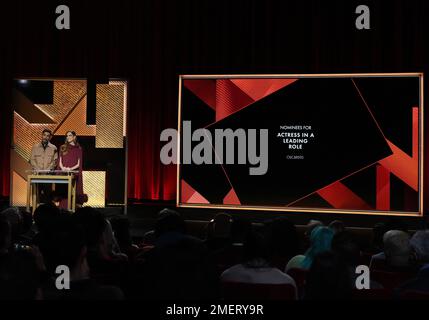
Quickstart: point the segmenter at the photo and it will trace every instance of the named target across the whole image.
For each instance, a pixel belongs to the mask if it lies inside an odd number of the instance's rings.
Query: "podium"
[[[30,205],[32,208],[31,213],[33,214],[38,205],[38,184],[67,184],[67,209],[70,211],[75,212],[76,206],[76,182],[75,175],[79,171],[67,171],[55,170],[51,171],[47,170],[32,170],[27,177],[27,199],[26,206],[28,213],[30,210]]]

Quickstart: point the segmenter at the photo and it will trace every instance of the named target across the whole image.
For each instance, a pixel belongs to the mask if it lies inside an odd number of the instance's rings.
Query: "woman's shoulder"
[[[80,150],[82,149],[80,144],[71,144],[67,146],[69,147],[67,148],[73,149]]]
[[[286,272],[291,269],[297,268],[301,268],[301,265],[305,258],[305,255],[297,255],[293,257],[289,260],[289,261],[286,266],[285,271]]]

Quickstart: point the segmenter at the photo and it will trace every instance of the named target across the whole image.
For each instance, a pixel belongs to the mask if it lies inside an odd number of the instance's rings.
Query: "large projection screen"
[[[179,91],[177,205],[181,207],[192,207],[313,212],[421,216],[423,211],[423,73],[369,73],[363,74],[222,75],[182,75],[179,80]],[[252,168],[259,173],[251,175]],[[232,139],[225,137],[232,132]]]

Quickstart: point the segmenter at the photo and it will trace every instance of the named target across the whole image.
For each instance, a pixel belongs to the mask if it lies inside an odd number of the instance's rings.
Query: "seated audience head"
[[[412,237],[410,241],[410,244],[416,256],[416,258],[418,262],[429,262],[429,230],[418,230]]]
[[[321,226],[317,226],[312,232],[310,238],[310,247],[305,254],[305,258],[302,263],[302,267],[306,269],[310,268],[310,267],[315,256],[321,253],[331,250],[331,245],[334,233],[329,227]]]
[[[330,228],[335,232],[333,233],[337,233],[345,231],[345,226],[343,221],[339,220],[334,220],[329,224],[329,228]]]
[[[300,249],[300,242],[298,234],[296,229],[295,224],[288,219],[284,218],[277,218],[272,220],[265,223],[265,233],[267,240],[268,245],[272,254],[272,255],[284,257],[287,260],[298,254]]]
[[[90,249],[99,249],[100,244],[102,244],[103,240],[103,236],[105,231],[107,227],[107,222],[104,217],[102,213],[91,207],[82,207],[77,210],[73,215],[75,222],[82,227],[85,236],[86,242],[86,246]]]
[[[306,228],[306,230],[304,234],[305,238],[308,238],[306,239],[310,240],[311,234],[314,228],[318,227],[319,226],[323,226],[323,223],[321,221],[317,220],[310,220],[307,225]]]
[[[253,231],[248,234],[244,242],[243,255],[244,261],[246,265],[251,266],[255,264],[259,266],[259,263],[266,264],[269,259],[269,254],[267,246],[266,240],[261,233]]]
[[[315,256],[306,278],[305,291],[304,299],[313,300],[333,300],[348,299],[351,297],[352,289],[352,282],[348,267],[337,255],[329,251],[326,251]]]
[[[231,230],[231,234],[232,242],[236,244],[243,244],[247,236],[252,230],[252,225],[250,221],[246,219],[242,218],[237,218],[232,221]]]
[[[23,218],[18,208],[16,207],[10,207],[10,208],[3,210],[0,214],[0,216],[9,221],[11,229],[11,232],[12,242],[15,242],[16,238],[21,234],[24,228],[23,222]]]
[[[55,205],[51,204],[40,204],[36,209],[34,213],[34,221],[39,231],[40,232],[44,232],[48,231],[52,229],[52,221],[60,215],[60,211]]]
[[[40,275],[35,256],[33,254],[30,250],[24,249],[23,250],[15,251],[0,259],[0,300],[33,300],[42,298],[40,287]]]
[[[185,222],[177,211],[170,209],[166,208],[162,210],[158,213],[158,218],[155,225],[155,237],[159,237],[164,234],[172,232],[179,233],[185,233],[186,231]]]
[[[0,217],[0,256],[7,254],[9,249],[11,245],[11,228],[10,223],[6,218],[2,217]]]
[[[229,238],[231,235],[231,226],[233,221],[232,217],[228,214],[223,212],[215,215],[215,216],[210,222],[208,226],[208,235],[207,233],[208,238]]]
[[[49,260],[52,266],[55,267],[61,265],[69,266],[71,276],[71,280],[80,280],[89,277],[89,272],[86,260],[86,253],[85,234],[82,226],[77,223],[76,219],[72,216],[63,215],[56,222],[56,227],[52,234],[52,241],[49,252]]]
[[[360,250],[358,245],[355,239],[351,233],[347,231],[343,231],[335,234],[332,240],[332,251],[345,263],[350,267],[354,267],[359,264],[360,256]]]
[[[385,233],[383,237],[384,248],[384,252],[386,257],[386,261],[388,265],[396,267],[408,266],[409,264],[411,251],[410,240],[408,233],[400,230],[390,230]]]

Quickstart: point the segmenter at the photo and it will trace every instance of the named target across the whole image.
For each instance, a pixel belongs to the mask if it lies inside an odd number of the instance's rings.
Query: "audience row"
[[[412,234],[399,222],[379,223],[373,228],[373,248],[361,248],[353,233],[348,230],[341,221],[334,221],[327,226],[319,221],[310,220],[302,237],[295,225],[287,218],[277,218],[257,227],[245,218],[235,218],[225,213],[219,213],[207,225],[204,240],[188,235],[186,223],[177,211],[166,208],[160,211],[153,230],[147,232],[142,240],[137,241],[130,236],[129,221],[124,217],[106,218],[98,210],[88,207],[79,208],[74,214],[44,203],[36,209],[34,216],[17,208],[9,208],[0,213],[0,299],[90,300],[153,299],[189,300],[258,298],[319,300],[324,299],[350,299],[363,296],[355,286],[360,273],[355,271],[359,265],[368,265],[370,272],[370,289],[365,293],[383,293],[384,298],[400,298],[410,292],[418,292],[423,296],[429,293],[429,230],[419,230]]]

